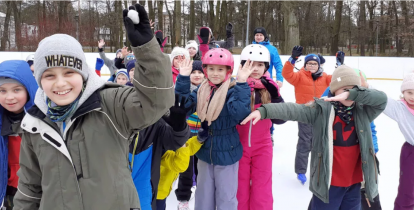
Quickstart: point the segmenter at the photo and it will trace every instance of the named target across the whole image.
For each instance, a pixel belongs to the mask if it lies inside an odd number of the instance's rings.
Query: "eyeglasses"
[[[310,66],[318,66],[318,64],[316,63],[308,63],[305,65]]]

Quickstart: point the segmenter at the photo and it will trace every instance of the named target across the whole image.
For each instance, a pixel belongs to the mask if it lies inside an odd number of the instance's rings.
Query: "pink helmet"
[[[206,65],[223,65],[231,67],[229,73],[231,74],[233,73],[234,65],[234,60],[232,55],[231,52],[225,49],[221,48],[216,48],[209,50],[204,56],[202,61],[204,69]]]

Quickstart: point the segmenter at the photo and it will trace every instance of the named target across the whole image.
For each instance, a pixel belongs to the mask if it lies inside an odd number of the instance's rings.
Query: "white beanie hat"
[[[196,41],[194,40],[189,40],[186,45],[185,48],[187,50],[192,47],[197,51],[198,51],[198,45]]]
[[[171,64],[173,65],[173,61],[176,56],[183,56],[188,60],[190,60],[190,56],[188,50],[185,49],[181,47],[175,47],[172,51],[170,55]]]
[[[401,86],[401,92],[404,92],[406,90],[414,90],[414,72],[412,73],[410,73],[404,76],[402,85]]]

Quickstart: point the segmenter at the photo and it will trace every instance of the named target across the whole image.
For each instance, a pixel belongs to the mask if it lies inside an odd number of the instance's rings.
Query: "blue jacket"
[[[132,166],[132,176],[135,186],[137,190],[141,205],[141,210],[151,210],[152,194],[151,178],[151,174],[152,156],[153,147],[152,144],[149,148],[135,155],[129,152],[129,160]],[[132,158],[134,155],[134,160],[132,163]]]
[[[0,77],[8,77],[18,81],[25,86],[29,96],[28,100],[24,107],[26,111],[27,110],[34,105],[34,99],[38,86],[34,77],[27,62],[20,60],[10,60],[0,63]],[[0,206],[2,202],[5,195],[6,190],[8,181],[8,145],[7,143],[8,139],[8,135],[2,136],[0,134]],[[4,124],[3,119],[4,109],[0,104],[0,130],[2,130]]]
[[[199,159],[209,164],[218,165],[232,165],[241,159],[243,150],[236,127],[241,121],[251,113],[250,102],[251,93],[250,88],[247,83],[237,83],[237,84],[229,88],[224,106],[218,117],[209,127],[209,136],[201,148],[196,154]],[[198,88],[192,92],[190,92],[190,77],[179,75],[176,84],[175,91],[182,96],[187,98],[186,103],[186,107],[188,107],[192,104],[197,102],[197,94]],[[196,105],[186,114],[190,115],[196,111]]]
[[[376,127],[374,123],[375,122],[371,122],[371,128],[373,143],[375,152],[376,154],[379,150],[378,147],[377,138],[376,133],[377,135]],[[330,92],[330,87],[328,87],[323,94],[322,97],[328,97]]]
[[[273,67],[276,69],[276,75],[277,81],[279,81],[283,82],[284,78],[283,79],[282,73],[283,65],[280,58],[277,48],[270,44],[269,41],[265,41],[258,43],[254,41],[251,43],[255,44],[259,44],[263,45],[269,50],[271,58],[271,60],[269,64],[269,72],[271,76],[272,79],[273,77],[272,73]]]

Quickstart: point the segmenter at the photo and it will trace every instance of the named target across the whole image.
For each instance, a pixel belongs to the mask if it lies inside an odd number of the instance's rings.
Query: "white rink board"
[[[407,72],[414,71],[414,58],[404,57],[353,57],[347,56],[349,57],[345,57],[345,64],[354,68],[358,68],[364,72],[368,78],[391,79],[402,79]],[[0,52],[0,62],[5,60],[20,59],[25,60],[28,55],[34,53],[26,52]],[[330,74],[334,71],[335,67],[336,60],[334,56],[323,56],[326,60],[324,67],[326,73]],[[98,52],[94,53],[85,53],[88,65],[91,69],[95,69],[96,58],[100,58]],[[234,55],[235,62],[235,66],[234,70],[233,75],[236,75],[239,67],[240,59],[240,55]],[[296,67],[301,68],[303,64],[305,56],[301,56],[298,60],[302,60],[296,64]],[[290,56],[281,55],[282,65],[288,60]],[[108,69],[105,65],[102,69],[101,74],[110,74]],[[106,53],[107,58],[115,58],[115,53]]]

